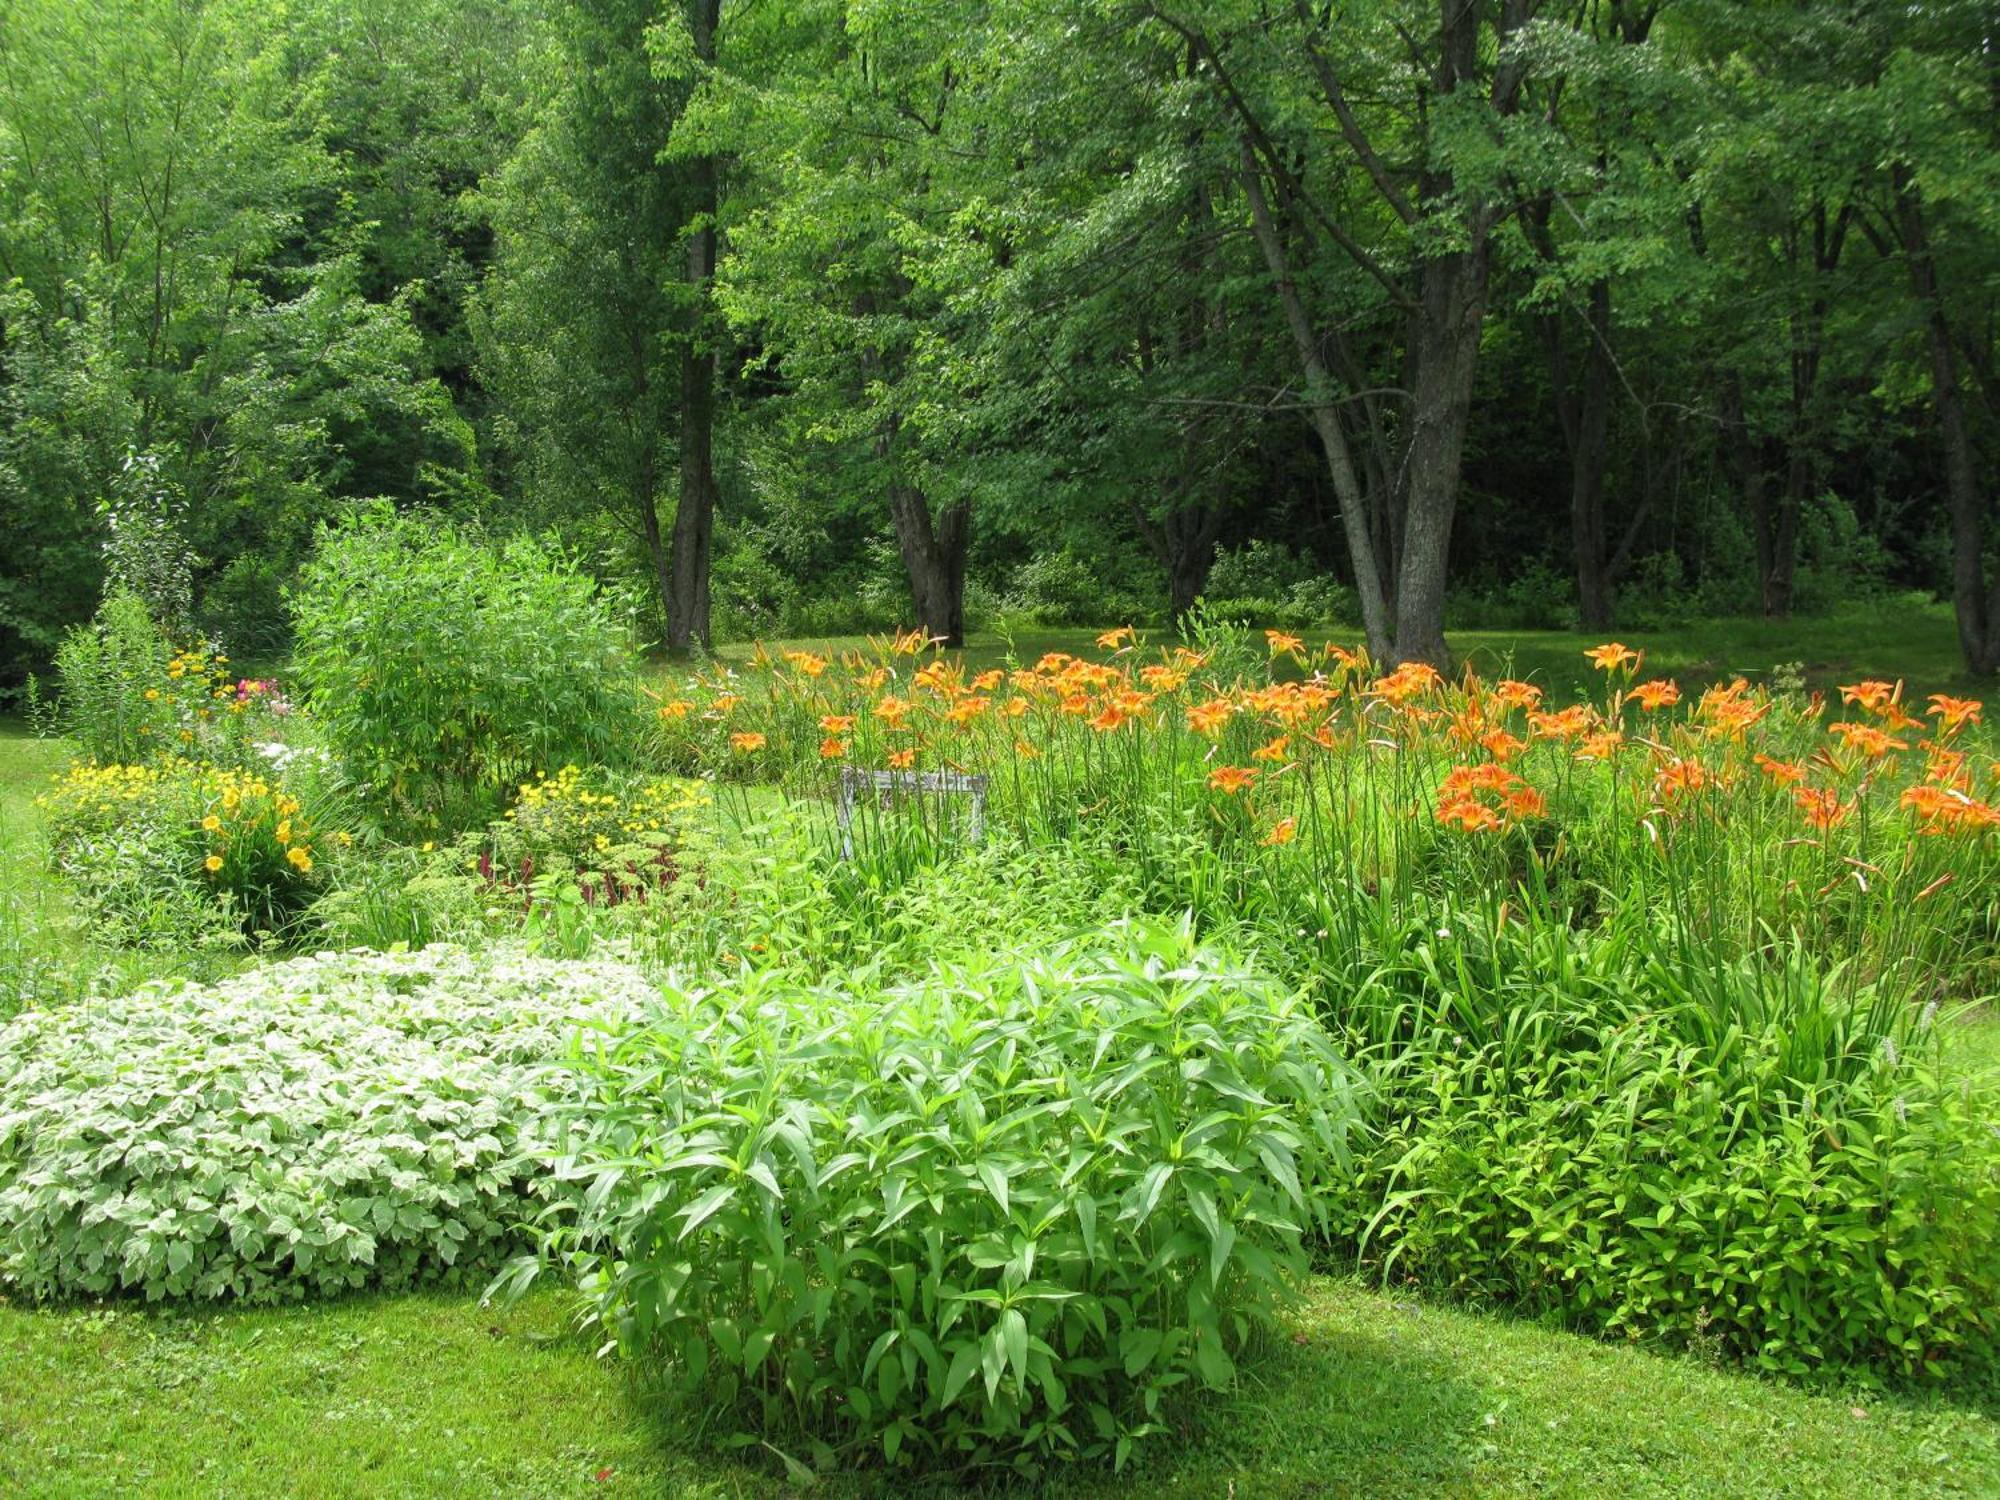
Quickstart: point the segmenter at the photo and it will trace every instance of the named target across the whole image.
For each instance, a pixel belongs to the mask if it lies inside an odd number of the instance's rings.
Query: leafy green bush
[[[566,763],[613,764],[630,752],[642,723],[635,668],[623,633],[594,580],[528,537],[496,544],[454,529],[435,516],[400,516],[378,508],[346,527],[326,530],[291,599],[296,637],[295,663],[327,743],[396,823],[427,828],[484,821],[516,783]]]
[[[1895,991],[1820,968],[1799,948],[1710,963],[1627,920],[1590,934],[1547,923],[1516,929],[1486,913],[1411,921],[1392,945],[1358,942],[1333,921],[1335,1029],[1377,1061],[1379,1141],[1344,1204],[1346,1227],[1380,1272],[1479,1300],[1502,1301],[1595,1331],[1706,1349],[1786,1374],[1837,1364],[1934,1374],[1993,1354],[2000,1286],[1999,1090],[1939,1076],[1935,1034]]]
[[[578,1274],[594,1317],[631,1351],[663,1356],[674,1382],[714,1403],[746,1443],[800,1433],[816,1460],[1026,1467],[1051,1456],[1127,1456],[1133,1441],[1162,1430],[1162,1403],[1176,1391],[1231,1382],[1238,1358],[1304,1263],[1303,1236],[1320,1225],[1317,1185],[1339,1160],[1353,1093],[1323,1031],[1279,986],[1194,943],[1187,929],[1130,927],[1109,944],[947,971],[889,992],[805,988],[751,978],[724,992],[670,991],[659,1014],[578,1054],[589,1079],[556,1162],[582,1206],[550,1232],[543,1251]],[[502,1283],[533,1277],[531,1259]]]
[[[57,725],[86,758],[109,762],[134,762],[171,748],[171,742],[157,732],[164,715],[156,706],[174,651],[137,594],[119,591],[107,597],[91,622],[71,628],[65,635],[55,658],[60,694]]]
[[[300,768],[289,778],[178,759],[141,765],[76,765],[36,800],[45,822],[52,866],[75,882],[101,935],[123,944],[160,946],[283,931],[323,886],[316,862],[350,836],[338,827],[338,801],[332,790]]]
[[[238,681],[228,670],[228,659],[206,645],[176,649],[135,592],[122,591],[109,594],[92,621],[69,630],[56,655],[60,694],[52,726],[72,740],[85,759],[105,764],[134,764],[161,757],[193,757],[241,768],[258,762],[257,745],[278,742],[289,707],[275,682]]]
[[[0,1281],[35,1297],[114,1293],[262,1301],[459,1275],[520,1243],[520,1224],[541,1184],[531,1161],[547,1083],[530,1075],[561,1050],[577,1019],[617,1020],[637,1013],[653,991],[635,971],[619,964],[554,964],[504,950],[477,957],[441,946],[417,955],[325,955],[261,969],[208,987],[149,987],[124,997],[25,1013],[0,1028]]]

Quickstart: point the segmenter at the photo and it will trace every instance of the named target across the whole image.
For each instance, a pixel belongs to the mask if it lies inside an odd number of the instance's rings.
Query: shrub
[[[1798,947],[1718,965],[1643,936],[1629,919],[1593,935],[1549,925],[1496,933],[1492,917],[1458,912],[1429,932],[1415,919],[1394,950],[1340,955],[1335,1028],[1379,1062],[1380,1140],[1348,1203],[1348,1227],[1381,1272],[1478,1300],[1504,1302],[1593,1331],[1704,1349],[1790,1375],[1839,1364],[1931,1375],[1992,1355],[2000,1287],[2000,1140],[1992,1128],[2000,1091],[1940,1077],[1926,1018],[1889,992],[1816,967]]]
[[[946,972],[889,993],[800,988],[750,979],[722,993],[670,991],[659,1014],[578,1054],[589,1079],[556,1163],[582,1196],[578,1217],[553,1229],[543,1250],[579,1274],[592,1315],[630,1351],[663,1356],[673,1382],[712,1401],[747,1442],[801,1430],[816,1458],[1027,1467],[1046,1457],[1127,1455],[1134,1440],[1162,1430],[1162,1403],[1176,1391],[1230,1383],[1240,1354],[1304,1263],[1302,1236],[1320,1222],[1313,1188],[1340,1155],[1351,1090],[1322,1030],[1279,988],[1172,929],[1128,928],[1114,944]],[[502,1284],[533,1276],[530,1260]]]
[[[54,724],[88,761],[133,764],[164,756],[187,756],[237,766],[253,763],[258,745],[273,742],[291,708],[274,681],[238,681],[228,670],[228,659],[207,645],[176,649],[134,592],[110,594],[92,622],[71,628],[56,655],[61,696]]]
[[[611,764],[629,752],[641,722],[634,664],[608,604],[591,578],[528,537],[496,544],[453,529],[434,517],[402,516],[378,508],[345,528],[326,530],[291,599],[297,643],[295,661],[328,744],[395,822],[425,828],[483,821],[516,783],[567,762]]]
[[[131,1292],[157,1298],[272,1300],[465,1275],[519,1241],[520,1224],[539,1185],[531,1160],[547,1082],[530,1076],[560,1050],[578,1017],[601,1021],[635,1014],[652,991],[637,972],[618,964],[552,964],[503,950],[478,957],[440,946],[416,955],[325,955],[268,967],[207,987],[149,987],[122,998],[26,1013],[0,1028],[0,1280],[35,1298]]]
[[[183,760],[144,765],[75,765],[36,801],[43,814],[53,866],[75,882],[105,934],[124,942],[183,941],[225,933],[277,932],[317,894],[316,851],[319,841],[346,839],[345,831],[324,827],[325,802],[310,806],[278,777]]]
[[[170,713],[159,706],[161,684],[168,682],[167,667],[175,653],[137,594],[121,592],[108,595],[92,621],[68,630],[55,657],[61,698],[56,724],[87,758],[106,761],[138,761],[167,748],[172,738],[159,732]]]

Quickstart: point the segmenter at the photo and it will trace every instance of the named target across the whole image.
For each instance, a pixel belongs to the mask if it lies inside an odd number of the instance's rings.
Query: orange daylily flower
[[[1966,725],[1981,723],[1983,704],[1978,700],[1958,698],[1943,694],[1932,694],[1928,700],[1931,705],[1929,712],[1940,719],[1940,731],[1947,735],[1954,734]]]
[[[816,678],[823,674],[829,664],[827,658],[808,652],[788,650],[784,652],[785,660],[808,677]]]
[[[1838,690],[1844,703],[1861,707],[1864,711],[1879,713],[1896,701],[1900,694],[1902,686],[1900,682],[1893,684],[1877,680],[1867,680],[1856,684],[1839,686]]]
[[[1665,761],[1655,773],[1655,794],[1661,803],[1670,807],[1715,783],[1714,774],[1701,762],[1684,757],[1672,757]]]
[[[892,752],[887,758],[889,768],[897,770],[908,770],[914,765],[916,752],[912,747]]]
[[[1828,726],[1828,733],[1842,740],[1848,748],[1872,759],[1882,758],[1891,750],[1904,750],[1909,748],[1907,742],[1893,738],[1885,731],[1876,726],[1855,721],[1838,721]]]
[[[1679,702],[1680,691],[1676,682],[1666,679],[1657,679],[1637,686],[1629,691],[1628,696],[1646,710],[1653,711]]]
[[[1792,799],[1808,824],[1823,832],[1844,822],[1853,809],[1853,802],[1842,803],[1835,789],[1795,785],[1791,790]]]
[[[1268,763],[1282,763],[1288,756],[1288,737],[1280,735],[1252,751],[1252,759]]]
[[[843,734],[852,730],[857,722],[854,715],[827,714],[821,717],[818,725],[830,734]]]
[[[1589,705],[1577,704],[1555,712],[1531,711],[1528,715],[1529,724],[1536,737],[1547,739],[1572,739],[1580,737],[1590,731],[1595,716]]]
[[[753,753],[762,749],[766,743],[766,737],[762,732],[748,731],[739,731],[729,735],[729,743],[732,750],[738,753]]]
[[[1635,671],[1642,660],[1642,654],[1618,642],[1610,642],[1586,650],[1583,654],[1600,670],[1610,673],[1628,669]]]
[[[1782,786],[1802,784],[1807,774],[1806,769],[1796,764],[1776,759],[1759,751],[1753,757],[1754,762],[1767,778]]]
[[[1574,759],[1578,761],[1610,761],[1624,742],[1624,736],[1616,729],[1603,729],[1585,735],[1574,753]]]
[[[822,759],[838,759],[846,756],[849,749],[848,742],[836,736],[829,736],[820,741],[819,752]]]
[[[1186,711],[1187,720],[1191,728],[1198,732],[1212,737],[1220,731],[1236,711],[1234,705],[1224,698],[1217,698],[1201,704],[1190,705]]]
[[[1127,625],[1105,631],[1097,636],[1096,643],[1101,649],[1114,650],[1124,643],[1136,641],[1136,631],[1134,627]]]
[[[1298,826],[1296,818],[1288,816],[1280,819],[1274,824],[1262,842],[1267,846],[1281,846],[1290,842],[1296,837]]]
[[[1207,779],[1209,788],[1232,795],[1249,787],[1257,780],[1259,773],[1254,767],[1224,766],[1211,771]]]
[[[1273,629],[1267,629],[1265,633],[1269,650],[1271,655],[1288,654],[1298,657],[1304,653],[1304,643],[1302,638]]]

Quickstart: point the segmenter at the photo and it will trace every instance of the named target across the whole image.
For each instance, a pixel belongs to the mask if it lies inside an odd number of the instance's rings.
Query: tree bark
[[[688,332],[682,348],[681,430],[678,501],[672,540],[672,587],[669,601],[668,648],[675,653],[686,652],[697,639],[705,647],[713,644],[710,617],[711,550],[716,489],[713,467],[713,432],[715,408],[715,353],[710,344],[710,294],[716,262],[717,163],[710,155],[691,160],[688,168],[694,188],[695,226],[689,237],[686,278],[691,292]],[[713,64],[720,0],[690,0],[689,19],[696,55],[705,64]]]
[[[1301,364],[1308,413],[1323,450],[1339,506],[1369,652],[1379,661],[1391,660],[1393,644],[1388,603],[1385,598],[1365,506],[1335,398],[1335,389],[1298,291],[1264,193],[1261,174],[1253,148],[1247,139],[1242,146],[1242,177],[1251,213],[1253,230],[1273,282]]]
[[[1952,338],[1921,203],[1905,169],[1896,172],[1898,230],[1913,294],[1924,312],[1932,367],[1933,401],[1939,432],[1953,545],[1953,601],[1960,647],[1969,671],[1982,676],[2000,672],[2000,576],[1989,582],[1984,575],[1985,519]]]
[[[1167,577],[1172,622],[1178,625],[1202,594],[1212,567],[1223,515],[1218,507],[1196,503],[1170,507],[1158,522],[1153,521],[1137,503],[1131,507],[1136,526]]]
[[[909,577],[920,629],[928,637],[952,648],[964,645],[964,589],[970,514],[969,502],[961,501],[945,506],[933,517],[928,501],[920,488],[897,480],[890,484],[889,505],[902,559]]]
[[[1444,668],[1451,663],[1443,632],[1448,551],[1458,492],[1490,263],[1484,236],[1474,249],[1446,253],[1421,263],[1420,300],[1410,319],[1414,372],[1407,468],[1408,477],[1391,661],[1422,661]]]
[[[1609,550],[1604,489],[1608,457],[1611,371],[1608,343],[1610,320],[1610,290],[1607,281],[1592,284],[1586,316],[1588,344],[1580,374],[1575,371],[1564,343],[1561,317],[1552,313],[1541,318],[1553,394],[1571,464],[1571,526],[1580,623],[1587,630],[1608,630],[1612,621],[1612,563]]]

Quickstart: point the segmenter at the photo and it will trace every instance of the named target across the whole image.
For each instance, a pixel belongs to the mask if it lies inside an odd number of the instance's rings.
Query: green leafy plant
[[[652,992],[646,980],[624,964],[551,964],[505,949],[476,956],[440,945],[414,955],[327,955],[275,965],[209,986],[151,986],[120,998],[26,1012],[0,1028],[0,1282],[36,1298],[130,1292],[160,1298],[275,1300],[459,1276],[518,1244],[538,1180],[536,1126],[554,1078],[535,1077],[581,1018],[602,1022],[638,1013]]]
[[[188,941],[282,931],[324,884],[315,859],[352,838],[340,825],[338,792],[300,767],[290,787],[283,777],[178,759],[148,765],[75,765],[36,800],[45,821],[51,865],[75,883],[104,935],[129,943]]]
[[[1873,984],[1818,967],[1797,943],[1719,965],[1628,919],[1587,934],[1545,922],[1517,927],[1496,913],[1456,910],[1427,924],[1405,916],[1392,943],[1379,947],[1329,923],[1331,1021],[1354,1052],[1373,1059],[1379,1137],[1343,1200],[1344,1230],[1375,1272],[1480,1301],[1501,1301],[1593,1331],[1704,1350],[1790,1375],[1843,1364],[1927,1376],[1992,1358],[2000,1283],[2000,1141],[1990,1124],[2000,1106],[1993,1086],[1940,1073],[1935,1025],[1896,991],[1894,973]]]
[[[568,763],[609,764],[629,754],[642,721],[635,669],[622,631],[594,581],[530,537],[498,543],[456,530],[433,516],[402,516],[376,508],[346,526],[326,530],[291,599],[297,642],[295,664],[326,742],[395,824],[427,830],[478,823],[495,814],[515,784]]]
[[[1322,1222],[1318,1186],[1340,1163],[1354,1091],[1324,1032],[1286,991],[1176,927],[1134,926],[1040,959],[990,961],[887,990],[808,988],[749,977],[722,991],[672,990],[648,1023],[588,1040],[572,1061],[588,1077],[553,1164],[574,1193],[542,1248],[500,1281],[511,1288],[552,1261],[579,1276],[592,1317],[631,1352],[663,1357],[672,1382],[714,1403],[742,1442],[803,1443],[814,1461],[1028,1468],[1045,1459],[1101,1455],[1123,1462],[1135,1442],[1164,1430],[1165,1403],[1180,1391],[1230,1385],[1242,1355],[1305,1264],[1304,1241]]]
[[[87,758],[108,762],[134,762],[169,749],[172,741],[163,730],[168,717],[158,706],[174,650],[137,593],[112,592],[91,621],[68,630],[58,650],[56,664],[59,692],[58,726]]]

